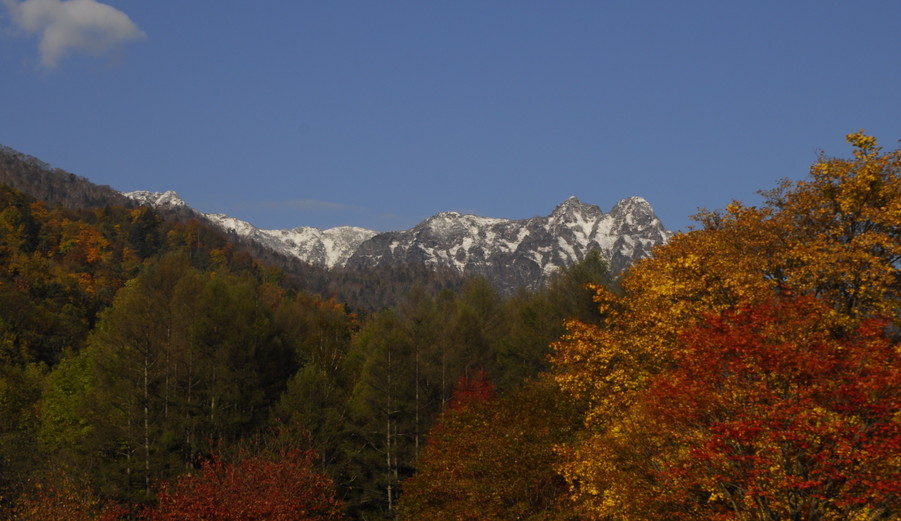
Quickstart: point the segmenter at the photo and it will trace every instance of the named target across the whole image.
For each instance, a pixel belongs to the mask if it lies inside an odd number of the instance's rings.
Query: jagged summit
[[[584,213],[588,212],[593,213],[602,212],[598,206],[582,202],[582,201],[575,196],[571,196],[556,206],[550,215],[567,215],[575,213]]]
[[[563,210],[563,211],[567,210],[571,208],[577,208],[585,206],[594,206],[592,205],[587,205],[580,200],[576,195],[572,195],[558,205],[556,207],[553,213]]]
[[[200,214],[218,227],[310,264],[326,268],[345,267],[358,270],[407,265],[423,265],[436,268],[450,268],[461,274],[485,276],[501,289],[511,292],[520,287],[535,288],[543,284],[559,269],[583,259],[589,251],[596,249],[609,261],[612,272],[617,273],[634,260],[648,255],[652,246],[666,241],[671,235],[657,218],[648,202],[639,196],[620,200],[608,213],[573,196],[556,206],[549,216],[517,220],[485,217],[450,211],[433,215],[408,230],[380,233],[366,229],[346,226],[324,230],[302,226],[287,230],[261,230],[246,222],[221,214]],[[126,195],[137,201],[154,206],[185,204],[174,192],[131,192]]]
[[[548,218],[551,226],[566,226],[570,227],[574,225],[591,228],[593,223],[599,220],[604,215],[602,210],[598,206],[584,203],[574,196],[572,196],[556,207]],[[587,229],[585,233],[590,233]]]
[[[653,211],[649,202],[640,196],[634,196],[620,200],[614,205],[610,212],[612,214],[619,214],[632,212],[653,213]]]
[[[536,287],[544,283],[557,270],[580,260],[592,249],[597,249],[609,260],[612,272],[619,272],[634,260],[649,254],[651,247],[668,239],[671,234],[662,225],[643,198],[631,198],[616,204],[616,211],[606,215],[598,206],[584,203],[574,196],[557,206],[549,216],[518,220],[490,218],[446,212],[432,216],[410,230],[380,234],[365,242],[347,262],[347,266],[359,269],[418,263],[439,267],[451,268],[462,274],[476,274],[485,276],[501,288],[511,291],[518,287]]]

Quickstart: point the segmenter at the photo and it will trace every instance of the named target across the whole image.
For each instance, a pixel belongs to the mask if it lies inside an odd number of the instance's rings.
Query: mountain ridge
[[[460,274],[485,276],[507,293],[519,287],[536,288],[546,283],[556,271],[581,260],[594,248],[608,261],[612,273],[619,273],[632,262],[649,254],[654,245],[666,242],[672,235],[655,215],[650,204],[642,197],[634,196],[619,200],[607,214],[598,206],[583,202],[573,195],[556,206],[549,215],[520,219],[493,218],[451,211],[434,214],[408,230],[381,232],[358,227],[343,226],[323,230],[303,226],[281,230],[260,229],[248,222],[222,214],[205,214],[194,211],[219,228],[311,265],[327,269],[342,268],[363,270],[401,265],[423,265],[435,268],[449,268]],[[174,192],[154,192],[138,191],[123,194],[140,204],[168,208],[191,208]]]
[[[348,260],[347,266],[357,270],[393,264],[418,263],[435,266],[450,267],[463,274],[484,276],[509,292],[518,287],[536,288],[547,282],[557,270],[582,260],[592,250],[598,250],[608,262],[612,273],[617,274],[632,262],[649,254],[652,247],[668,240],[673,234],[665,229],[647,201],[638,196],[620,200],[609,213],[604,213],[598,206],[584,203],[574,196],[561,203],[547,216],[518,220],[490,218],[446,212],[430,217],[409,230],[381,234],[363,243],[355,255]]]

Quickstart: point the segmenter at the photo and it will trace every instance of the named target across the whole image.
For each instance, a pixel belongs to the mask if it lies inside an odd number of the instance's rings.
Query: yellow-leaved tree
[[[809,178],[795,183],[785,181],[776,189],[766,193],[766,203],[759,208],[733,203],[723,211],[702,213],[697,217],[701,228],[678,235],[654,251],[653,256],[634,265],[624,276],[620,295],[599,286],[594,288],[603,320],[598,325],[569,321],[566,335],[555,344],[552,359],[557,380],[564,390],[591,404],[585,418],[586,433],[579,442],[560,448],[566,462],[560,468],[589,519],[660,519],[668,516],[659,498],[668,495],[668,482],[660,477],[661,454],[688,450],[657,432],[655,422],[636,405],[655,378],[678,367],[675,355],[680,336],[704,323],[710,317],[796,295],[810,295],[828,305],[819,320],[836,331],[849,330],[871,315],[897,317],[901,248],[901,151],[883,152],[873,138],[860,132],[846,136],[855,151],[852,158],[821,157],[811,168]]]

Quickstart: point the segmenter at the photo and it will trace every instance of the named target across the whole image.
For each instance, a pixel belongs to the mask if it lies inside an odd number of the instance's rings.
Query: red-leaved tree
[[[152,521],[316,521],[343,519],[343,507],[336,498],[332,480],[315,469],[316,454],[312,451],[291,447],[272,453],[245,455],[231,463],[218,456],[204,463],[198,473],[182,475],[174,484],[163,485],[158,493],[158,505],[144,512],[143,520]]]
[[[460,411],[470,405],[484,402],[493,399],[495,395],[494,387],[484,370],[477,370],[471,375],[465,375],[460,378],[455,386],[452,397],[448,405],[449,410]]]
[[[901,510],[901,350],[886,334],[887,323],[870,319],[856,328],[828,327],[830,309],[813,299],[787,298],[726,313],[684,333],[673,369],[660,375],[641,397],[639,406],[650,424],[648,436],[657,447],[657,454],[643,465],[657,473],[660,494],[657,498],[676,519],[743,519],[839,520],[895,518]]]

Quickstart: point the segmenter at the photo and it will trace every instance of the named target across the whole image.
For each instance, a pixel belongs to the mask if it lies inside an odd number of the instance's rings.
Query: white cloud
[[[41,35],[39,47],[42,65],[48,68],[54,68],[65,55],[75,50],[95,55],[99,55],[116,50],[128,42],[142,39],[147,37],[126,14],[108,5],[92,0],[26,0],[22,2],[15,0],[2,0],[9,10],[14,21],[22,28],[32,33]]]

